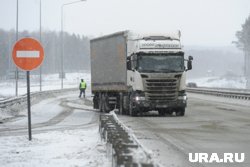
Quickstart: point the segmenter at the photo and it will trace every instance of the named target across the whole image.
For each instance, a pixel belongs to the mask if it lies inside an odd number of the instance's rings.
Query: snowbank
[[[0,159],[1,165],[6,167],[11,166],[39,167],[52,166],[71,166],[106,167],[111,166],[107,159],[105,154],[106,150],[105,145],[101,141],[98,132],[98,126],[92,128],[77,130],[53,131],[45,133],[37,134],[33,135],[33,140],[29,142],[26,136],[22,136],[0,137],[0,150],[1,154]]]

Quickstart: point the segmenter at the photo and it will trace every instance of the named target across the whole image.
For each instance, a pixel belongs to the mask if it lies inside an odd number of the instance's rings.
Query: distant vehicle
[[[187,82],[187,87],[193,88],[197,88],[198,87],[196,83],[194,82],[189,82],[188,84]]]
[[[175,112],[177,116],[184,116],[186,104],[186,71],[191,70],[193,57],[190,55],[188,60],[184,60],[184,53],[181,46],[180,37],[180,31],[167,34],[149,34],[135,33],[131,31],[124,31],[93,39],[90,41],[91,51],[91,80],[92,92],[94,96],[93,101],[94,108],[98,109],[102,112],[108,112],[118,107],[120,114],[128,114],[133,116],[152,110],[157,110],[160,115],[171,114]],[[187,69],[185,66],[185,61],[187,61]]]

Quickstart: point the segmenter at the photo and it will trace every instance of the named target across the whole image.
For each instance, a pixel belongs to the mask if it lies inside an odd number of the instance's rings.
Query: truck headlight
[[[178,100],[181,100],[186,101],[187,100],[187,96],[178,96]]]
[[[135,100],[138,101],[146,100],[145,97],[141,96],[137,96],[136,95]]]

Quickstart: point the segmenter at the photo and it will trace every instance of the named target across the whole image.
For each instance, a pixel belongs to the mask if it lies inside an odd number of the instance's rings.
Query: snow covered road
[[[0,125],[0,162],[1,166],[62,166],[90,166],[94,167],[99,166],[101,167],[110,166],[109,162],[106,156],[106,149],[105,143],[102,142],[99,136],[98,127],[98,113],[91,109],[84,100],[77,97],[78,93],[77,91],[44,100],[32,106],[31,113],[32,111],[32,125],[33,141],[28,141],[27,123],[26,110],[22,111],[19,116],[9,122],[6,122]]]
[[[215,167],[219,166],[238,167],[245,167],[250,166],[250,102],[248,101],[225,98],[213,96],[188,93],[188,105],[185,117],[166,116],[168,117],[159,117],[157,112],[152,112],[140,117],[134,117],[118,115],[119,119],[130,128],[132,129],[140,142],[149,149],[152,150],[152,154],[155,159],[164,166],[182,167],[195,166]],[[207,153],[211,155],[211,153],[218,153],[218,155],[222,155],[224,153],[245,153],[245,161],[242,163],[193,163],[189,162],[189,153]]]

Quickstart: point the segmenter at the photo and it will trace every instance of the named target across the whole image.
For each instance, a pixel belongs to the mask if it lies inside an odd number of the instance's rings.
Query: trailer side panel
[[[91,76],[92,90],[93,92],[100,91],[126,91],[127,89],[126,64],[126,37],[124,32],[100,38],[91,40]]]

